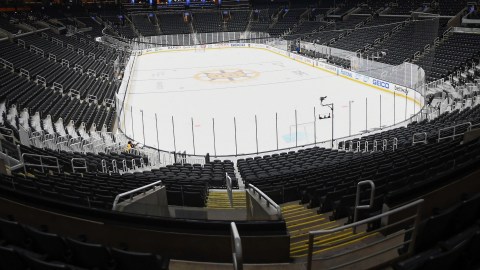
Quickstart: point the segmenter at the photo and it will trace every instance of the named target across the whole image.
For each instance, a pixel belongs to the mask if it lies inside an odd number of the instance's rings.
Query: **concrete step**
[[[207,208],[214,209],[231,209],[230,202],[227,191],[225,190],[214,190],[216,191],[211,190],[208,197],[207,204]],[[233,208],[238,209],[242,208],[246,208],[246,193],[239,191],[232,192],[232,196]]]

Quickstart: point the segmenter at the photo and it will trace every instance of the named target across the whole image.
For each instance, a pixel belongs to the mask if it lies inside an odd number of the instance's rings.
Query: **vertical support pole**
[[[316,109],[314,105],[313,110],[314,126],[314,144],[315,146],[317,142],[316,133]]]
[[[238,155],[238,151],[237,136],[237,128],[236,121],[236,117],[234,117],[234,124],[235,140],[235,150],[236,156]]]
[[[394,114],[393,113],[394,118],[394,126],[396,123],[396,94],[394,91],[394,102],[393,106],[394,110],[393,108]]]
[[[276,112],[275,116],[276,132],[276,144],[277,150],[279,149],[278,136],[278,113]]]
[[[365,101],[366,101],[365,104],[366,105],[365,116],[366,116],[365,121],[366,124],[365,131],[368,132],[368,98],[366,98]]]
[[[381,130],[382,126],[382,96],[380,93],[380,101],[379,105],[380,109],[379,113],[380,123],[379,127]]]
[[[159,137],[158,124],[157,113],[155,113],[155,119],[156,127],[157,143],[157,149],[160,157],[160,152]]]
[[[174,156],[176,156],[176,142],[175,129],[174,122],[174,118],[172,115],[172,128],[173,136],[174,150],[175,154],[174,152]]]
[[[297,115],[297,111],[295,108],[295,136],[296,148],[298,145],[298,128]]]
[[[423,202],[419,204],[418,204],[416,209],[416,213],[414,223],[414,228],[410,239],[411,241],[409,245],[408,244],[408,249],[407,254],[413,255],[412,254],[414,253],[414,249],[419,226],[421,221],[421,213]]]
[[[332,104],[331,112],[332,110],[332,115],[331,119],[332,123],[331,122],[332,127],[331,142],[331,147],[333,150],[334,144],[334,105],[332,102],[331,106]]]
[[[134,141],[134,129],[133,114],[133,108],[131,105],[131,118],[132,132],[132,138]]]
[[[349,101],[349,136],[351,136],[351,105],[352,101],[350,99]]]
[[[417,102],[416,97],[416,92],[414,89],[414,115],[416,115],[416,109],[417,105],[416,100]]]
[[[126,126],[126,111],[125,104],[121,105],[123,106],[122,110],[123,114],[123,121],[124,125],[123,130],[125,134],[127,133]]]
[[[309,234],[308,247],[307,265],[307,270],[311,270],[312,268],[313,250],[314,240],[314,236],[313,234]]]
[[[256,149],[257,155],[259,151],[258,150],[258,126],[257,119],[257,115],[255,115],[255,126],[256,142]]]
[[[143,110],[141,110],[142,116],[142,127],[143,135],[144,147],[146,144],[145,133],[144,118],[144,114]]]
[[[193,121],[193,117],[191,117],[191,126],[192,136],[193,152],[195,156],[196,153],[195,140],[194,125]]]
[[[411,89],[415,88],[413,86],[413,64],[411,63],[409,63],[410,67],[410,83],[409,88],[413,88]]]
[[[215,122],[213,117],[212,120],[212,124],[213,132],[213,136],[214,152],[214,156],[216,156],[216,139],[215,126]]]
[[[407,118],[407,114],[408,102],[408,93],[406,93],[405,96],[405,114],[404,118],[405,116],[404,120],[408,119]]]

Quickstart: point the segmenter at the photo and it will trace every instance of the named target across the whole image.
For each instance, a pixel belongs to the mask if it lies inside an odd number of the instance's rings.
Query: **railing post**
[[[231,222],[231,237],[232,251],[232,255],[233,265],[235,270],[243,270],[243,252],[242,248],[241,239],[237,228],[235,222]]]
[[[234,133],[235,137],[234,135],[235,141],[235,154],[237,157],[238,153],[238,147],[237,136],[237,132],[236,117],[234,117]]]
[[[417,234],[418,232],[418,227],[421,221],[421,209],[423,204],[423,200],[421,203],[417,204],[416,211],[416,216],[414,222],[414,229],[412,232],[410,241],[408,249],[408,254],[413,254],[415,246]]]
[[[358,216],[358,210],[369,209],[372,207],[374,202],[375,186],[374,182],[370,180],[364,180],[366,181],[361,181],[357,183],[356,199],[354,213],[354,218],[353,223],[357,222]],[[360,196],[361,186],[366,184],[369,184],[371,187],[370,200],[369,205],[360,205]],[[353,227],[353,232],[355,235],[356,231],[356,227],[357,226]]]
[[[41,155],[40,158],[40,163],[42,171],[43,174],[44,172],[43,161]]]
[[[308,248],[307,265],[307,270],[311,270],[312,268],[313,253],[314,239],[314,234],[309,233]]]

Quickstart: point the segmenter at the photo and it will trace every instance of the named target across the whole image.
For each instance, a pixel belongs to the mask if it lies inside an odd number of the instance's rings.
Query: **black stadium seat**
[[[72,252],[72,262],[79,266],[87,268],[108,269],[112,267],[113,263],[112,259],[108,250],[102,245],[98,244],[94,244],[82,242],[67,237],[67,243]]]
[[[16,252],[14,248],[10,247],[0,246],[0,258],[1,256],[0,265],[0,269],[5,270],[24,270],[26,267],[20,255]]]
[[[48,260],[52,260],[63,261],[71,255],[63,238],[55,234],[40,231],[36,229],[28,227],[27,231],[29,235],[33,240],[34,246],[38,248],[39,253],[44,254]]]
[[[116,265],[116,269],[121,270],[133,270],[137,269],[152,270],[167,270],[169,265],[169,259],[162,257],[149,253],[143,253],[126,251],[113,248],[111,250],[112,256],[115,261]]]

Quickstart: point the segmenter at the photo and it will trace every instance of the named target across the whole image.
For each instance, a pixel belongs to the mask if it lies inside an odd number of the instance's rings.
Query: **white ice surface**
[[[121,126],[129,136],[142,143],[168,151],[174,150],[201,155],[207,153],[221,155],[227,155],[257,152],[257,138],[259,151],[273,150],[279,148],[290,147],[328,140],[331,138],[331,119],[318,120],[318,115],[329,115],[330,109],[320,106],[319,97],[327,95],[326,103],[334,103],[334,129],[336,138],[349,135],[349,101],[353,101],[351,105],[351,134],[356,134],[363,130],[392,125],[394,121],[394,106],[395,108],[395,122],[403,121],[419,110],[419,106],[411,101],[351,80],[346,79],[266,50],[251,48],[226,48],[224,49],[208,49],[204,52],[186,51],[163,51],[139,56],[135,64],[126,99],[126,115],[122,116]],[[234,117],[236,122],[236,148]],[[142,113],[143,109],[144,128],[142,126]],[[255,123],[255,116],[257,116],[257,129]],[[156,127],[158,125],[158,144]],[[297,122],[295,118],[295,109],[297,113]],[[133,128],[131,112],[133,111]],[[295,122],[299,127],[295,130]],[[215,143],[213,135],[215,129]]]

